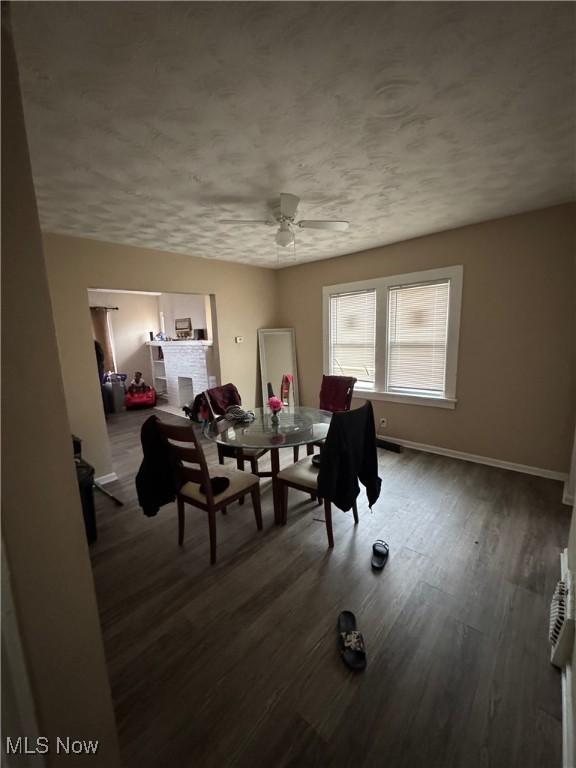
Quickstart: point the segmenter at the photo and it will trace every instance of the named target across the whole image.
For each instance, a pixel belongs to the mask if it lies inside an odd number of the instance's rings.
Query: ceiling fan
[[[342,232],[347,230],[349,226],[349,221],[325,220],[305,220],[295,221],[296,213],[300,200],[298,196],[287,193],[281,193],[278,203],[271,207],[272,218],[267,220],[234,220],[226,219],[221,222],[225,224],[242,225],[255,225],[278,226],[275,238],[276,244],[284,248],[292,245],[295,241],[294,227],[305,229],[317,229],[336,232]]]

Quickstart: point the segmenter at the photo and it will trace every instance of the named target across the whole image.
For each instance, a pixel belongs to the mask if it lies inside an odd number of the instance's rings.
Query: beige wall
[[[94,465],[99,476],[112,472],[110,452],[98,386],[90,320],[86,292],[88,288],[98,288],[171,292],[200,292],[215,295],[217,322],[216,329],[222,380],[236,382],[246,406],[254,406],[259,390],[257,379],[257,329],[273,324],[276,307],[276,273],[271,270],[77,238],[46,233],[44,243],[61,366],[71,427],[84,441],[83,448],[87,460]],[[244,343],[236,344],[233,338],[238,335],[244,337]]]
[[[11,591],[40,733],[55,742],[57,735],[100,740],[99,752],[87,760],[49,753],[47,765],[87,765],[113,768],[119,765],[118,746],[91,571],[79,499],[45,265],[20,100],[17,72],[4,5],[2,9],[2,188],[3,192],[2,271],[2,539],[11,578]],[[31,722],[14,711],[19,706],[14,697],[23,694],[22,675],[12,666],[6,677],[15,684],[2,703],[8,708],[6,724],[21,721],[25,733],[3,732],[3,736],[31,735]],[[3,590],[9,588],[4,577]]]
[[[458,403],[455,410],[374,401],[376,417],[388,417],[387,435],[394,437],[560,472],[568,472],[574,420],[574,225],[576,205],[565,205],[457,229],[344,257],[283,269],[279,274],[279,323],[295,327],[302,404],[316,404],[323,366],[322,286],[451,265],[464,264],[464,279],[457,389]]]
[[[159,328],[159,297],[142,294],[120,293],[88,292],[89,306],[101,306],[118,307],[118,310],[111,311],[110,316],[116,362],[118,372],[127,373],[130,381],[135,371],[140,369],[147,383],[152,384],[152,374],[149,349],[146,344],[149,339],[149,332],[157,332]]]

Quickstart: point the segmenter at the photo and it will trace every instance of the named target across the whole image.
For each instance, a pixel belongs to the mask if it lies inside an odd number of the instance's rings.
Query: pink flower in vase
[[[271,411],[275,414],[282,410],[283,406],[281,399],[275,396],[273,396],[268,399],[268,405]]]

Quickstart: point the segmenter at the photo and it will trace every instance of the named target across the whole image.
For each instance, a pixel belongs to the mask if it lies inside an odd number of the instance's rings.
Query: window
[[[373,388],[375,384],[376,290],[368,290],[341,294],[330,295],[330,374],[356,377],[360,383],[368,388]]]
[[[355,376],[358,380],[356,389],[372,393],[374,398],[454,408],[462,280],[462,266],[453,267],[324,288],[325,369],[329,374]]]
[[[443,395],[445,388],[449,295],[449,280],[436,283],[393,287],[389,289],[388,302],[387,359],[387,392],[419,393],[434,395]]]

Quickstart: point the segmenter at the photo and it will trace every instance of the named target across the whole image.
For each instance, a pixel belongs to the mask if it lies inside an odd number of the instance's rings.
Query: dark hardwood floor
[[[250,500],[218,518],[218,564],[210,567],[207,522],[200,511],[188,509],[184,548],[177,547],[176,505],[163,508],[155,518],[145,518],[137,504],[133,480],[141,459],[139,428],[150,412],[118,414],[110,418],[109,429],[119,481],[108,486],[127,502],[121,509],[97,493],[99,536],[91,551],[105,645],[124,763],[127,768],[246,767],[271,768],[317,766],[412,768],[547,768],[561,765],[561,718],[560,675],[548,662],[547,626],[550,595],[559,576],[559,552],[567,543],[570,510],[561,504],[561,483],[417,452],[380,452],[382,495],[371,514],[361,496],[359,525],[355,527],[351,516],[334,509],[335,550],[328,551],[322,509],[292,490],[287,527],[273,526],[270,480],[261,481],[265,531],[257,533]],[[349,673],[338,658],[335,620],[342,609],[354,610],[367,644],[368,668],[360,676]],[[385,538],[392,548],[389,563],[381,574],[370,569],[371,544],[375,538]],[[217,460],[213,444],[205,446],[211,464]],[[284,464],[292,461],[289,449],[281,457]],[[180,419],[159,413],[166,420],[178,423]]]

